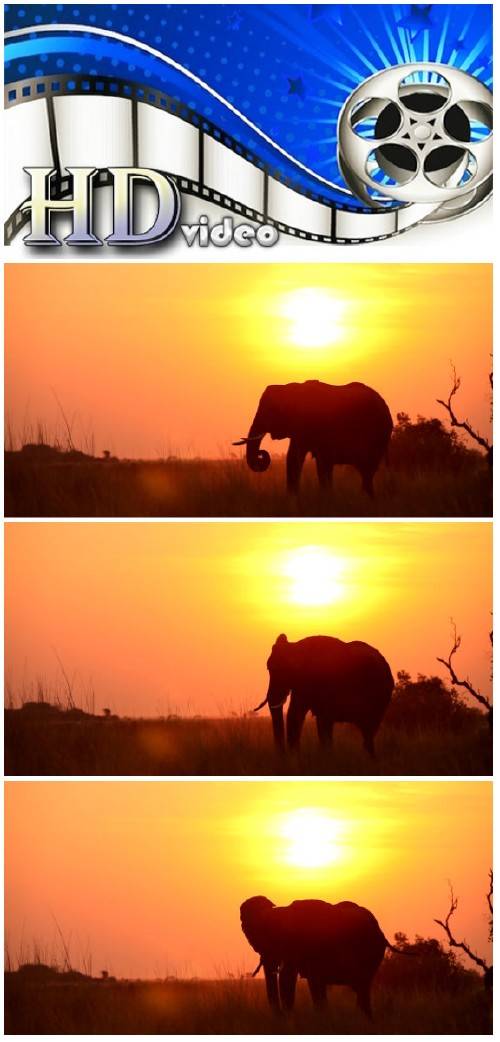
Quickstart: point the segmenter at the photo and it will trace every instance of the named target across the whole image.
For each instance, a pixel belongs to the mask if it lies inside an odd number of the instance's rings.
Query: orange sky
[[[484,956],[488,956],[486,901],[491,853],[491,784],[478,782],[322,782],[305,780],[279,782],[13,782],[6,784],[6,928],[8,948],[13,959],[36,938],[48,957],[58,949],[54,916],[67,940],[75,965],[86,951],[92,952],[94,973],[105,968],[119,976],[214,975],[252,971],[258,961],[239,930],[239,905],[245,898],[260,893],[283,905],[297,898],[314,897],[332,901],[351,899],[371,908],[390,940],[396,931],[439,937],[433,918],[447,914],[450,879],[460,902],[455,919],[456,931]]]
[[[456,408],[486,435],[490,423],[491,265],[315,264],[209,265],[75,264],[53,265],[6,264],[6,416],[17,440],[32,440],[40,421],[51,437],[64,431],[59,403],[72,424],[74,443],[87,448],[92,433],[98,455],[104,448],[124,457],[152,457],[168,455],[229,456],[232,442],[247,431],[259,397],[266,384],[318,378],[335,384],[361,379],[384,395],[394,416],[400,411],[445,417],[435,400],[450,390],[450,362],[454,362],[463,382]]]
[[[490,688],[491,526],[488,522],[383,523],[309,522],[53,523],[11,522],[6,525],[6,678],[11,690],[31,697],[38,677],[53,691],[64,687],[57,655],[72,679],[77,700],[93,685],[98,713],[106,706],[121,715],[150,716],[172,712],[213,716],[249,710],[264,697],[267,686],[266,660],[276,636],[283,631],[292,641],[316,633],[367,641],[380,649],[394,670],[445,674],[435,658],[451,649],[450,617],[454,618],[464,643],[455,664],[486,694]]]

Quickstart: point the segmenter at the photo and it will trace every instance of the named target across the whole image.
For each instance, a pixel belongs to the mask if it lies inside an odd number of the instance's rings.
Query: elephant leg
[[[306,452],[296,439],[291,438],[286,460],[287,488],[289,493],[297,494],[299,490],[301,474],[306,455]]]
[[[327,1005],[327,988],[325,982],[316,978],[308,978],[308,983],[312,1001],[317,1008],[324,1009]]]
[[[270,1005],[275,1011],[280,1011],[280,1001],[278,987],[278,976],[276,968],[273,966],[271,967],[264,965],[265,980],[267,997]]]
[[[370,987],[370,983],[363,985],[356,989],[357,1002],[360,1008],[370,1020],[373,1020],[373,1013],[371,1005]]]
[[[331,488],[332,484],[333,463],[332,463],[322,455],[318,455],[316,458],[316,466],[318,479],[320,487],[324,490]]]
[[[368,496],[373,499],[375,494],[374,491],[373,482],[375,471],[373,468],[364,468],[361,472],[362,481],[362,485],[363,489]]]
[[[279,993],[283,1009],[287,1011],[291,1011],[294,1005],[297,976],[297,972],[293,966],[285,964],[280,971],[279,976]]]
[[[374,759],[376,758],[374,743],[374,734],[373,730],[369,729],[363,729],[362,731],[364,748],[369,755]]]
[[[301,735],[304,722],[307,711],[292,694],[287,715],[287,738],[289,749],[298,749],[300,742]]]
[[[317,732],[320,745],[324,748],[331,748],[332,744],[333,725],[333,721],[329,718],[321,714],[318,714],[316,720]]]

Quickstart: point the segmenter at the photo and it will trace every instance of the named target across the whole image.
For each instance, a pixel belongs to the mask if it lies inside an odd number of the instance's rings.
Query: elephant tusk
[[[232,443],[232,445],[236,446],[240,446],[248,443],[254,441],[261,441],[264,435],[255,435],[250,437],[243,437],[239,440]]]
[[[258,974],[263,965],[263,963],[262,959],[261,959],[256,969],[252,972],[251,976],[254,977]]]
[[[259,711],[267,704],[268,700],[267,695],[266,697],[262,703],[252,710],[255,713]]]

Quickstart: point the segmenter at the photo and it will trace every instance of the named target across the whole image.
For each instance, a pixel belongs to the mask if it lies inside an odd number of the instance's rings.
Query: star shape
[[[336,4],[318,4],[314,5],[306,5],[308,12],[307,11],[310,21],[315,21],[322,18],[326,15],[335,13],[335,20],[337,24],[342,25],[341,17]]]
[[[288,94],[291,95],[296,95],[303,98],[305,94],[305,87],[303,82],[302,77],[299,76],[294,78],[288,77],[288,81],[289,85]]]
[[[236,30],[240,29],[243,20],[241,12],[236,10],[228,14],[226,22],[228,28],[232,30]]]
[[[410,117],[408,125],[409,127],[408,132],[402,135],[402,139],[410,139],[420,152],[427,151],[433,147],[433,143],[437,140],[442,140],[442,134],[438,132],[440,128],[436,117],[423,116],[419,118]]]
[[[398,27],[406,29],[410,32],[410,36],[412,41],[416,39],[423,31],[429,30],[432,24],[431,14],[432,4],[427,5],[410,5],[410,12],[397,23]]]
[[[455,42],[453,46],[455,51],[459,52],[465,49],[465,42],[464,38],[460,37]]]

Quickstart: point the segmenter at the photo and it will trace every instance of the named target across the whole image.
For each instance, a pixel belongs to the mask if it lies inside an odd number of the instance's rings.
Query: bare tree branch
[[[451,619],[453,631],[453,645],[447,659],[438,656],[437,661],[444,665],[448,672],[452,682],[456,687],[460,687],[464,689],[478,702],[485,707],[489,714],[492,714],[492,704],[488,698],[475,689],[468,678],[460,679],[456,673],[453,664],[453,659],[461,646],[461,636],[457,634],[456,623]],[[490,631],[490,640],[492,643],[493,635]]]
[[[442,405],[449,415],[451,426],[462,429],[478,444],[485,449],[490,461],[492,452],[492,446],[490,442],[474,429],[467,419],[459,420],[454,410],[453,399],[460,389],[461,383],[461,379],[457,375],[456,370],[454,365],[451,366],[453,382],[447,401],[441,399],[437,399],[438,404]],[[489,377],[491,388],[493,385],[493,374],[490,372]]]
[[[493,871],[494,870],[490,869],[489,876],[489,889],[486,898],[488,906],[489,912],[489,939],[492,940],[493,938]]]
[[[458,906],[458,898],[455,897],[453,889],[450,883],[450,907],[447,915],[444,920],[434,919],[435,923],[441,926],[447,936],[449,946],[455,948],[462,950],[474,963],[482,968],[486,974],[490,968],[487,962],[475,953],[465,941],[457,941],[451,931],[450,922]]]
[[[490,868],[489,877],[490,881],[489,890],[487,894],[487,901],[490,913],[493,915],[493,872]]]

